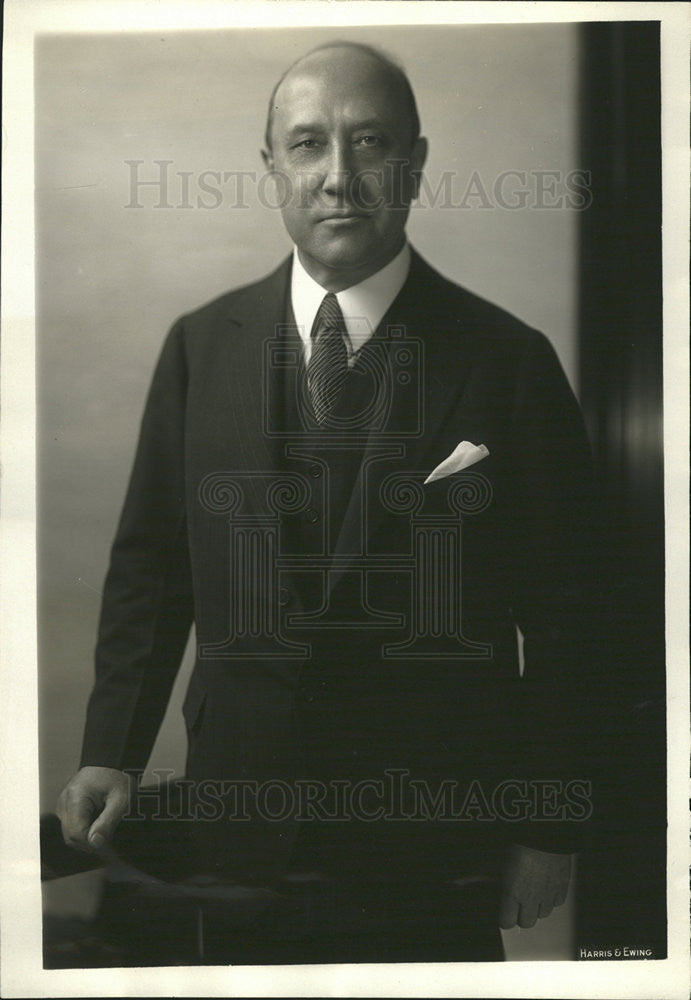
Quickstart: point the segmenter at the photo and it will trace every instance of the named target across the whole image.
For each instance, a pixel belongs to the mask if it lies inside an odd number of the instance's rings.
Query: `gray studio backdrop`
[[[39,666],[41,721],[41,807],[52,811],[58,791],[77,765],[102,585],[152,367],[166,332],[177,316],[232,287],[264,275],[291,249],[277,210],[264,203],[273,189],[261,183],[260,154],[268,94],[281,71],[307,48],[338,37],[382,45],[408,69],[430,147],[427,190],[408,227],[412,243],[444,274],[508,309],[550,336],[575,387],[577,211],[565,193],[566,176],[579,169],[577,123],[578,54],[577,27],[570,25],[523,26],[289,30],[276,29],[148,34],[45,36],[37,42],[36,79],[38,431],[39,435]],[[190,664],[188,655],[152,759],[153,767],[183,768],[184,734],[179,708]],[[256,175],[238,189],[237,177],[245,170]],[[168,186],[135,184],[164,178]]]

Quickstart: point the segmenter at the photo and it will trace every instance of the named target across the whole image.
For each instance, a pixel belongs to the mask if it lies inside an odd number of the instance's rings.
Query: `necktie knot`
[[[336,295],[330,291],[324,297],[317,312],[311,331],[311,337],[313,344],[322,331],[326,329],[336,329],[340,332],[344,331],[345,327],[343,316]]]
[[[332,293],[327,293],[321,303],[316,315],[311,332],[312,351],[307,369],[307,379],[316,418],[319,424],[323,422],[333,406],[346,378],[348,367],[348,357],[346,344],[344,338],[346,334],[344,319],[336,296]]]

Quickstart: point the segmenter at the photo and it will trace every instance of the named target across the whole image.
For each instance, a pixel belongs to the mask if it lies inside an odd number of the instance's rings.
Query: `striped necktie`
[[[316,418],[319,424],[323,422],[333,406],[345,380],[348,370],[348,358],[345,340],[346,332],[343,316],[336,297],[333,293],[327,293],[321,303],[315,318],[311,332],[311,354],[307,369],[307,380]]]

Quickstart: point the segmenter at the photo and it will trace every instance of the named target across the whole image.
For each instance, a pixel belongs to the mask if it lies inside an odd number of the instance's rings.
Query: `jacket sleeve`
[[[80,764],[139,770],[145,767],[162,720],[194,617],[184,498],[184,439],[186,372],[181,320],[170,331],[158,360],[145,407],[133,469],[112,550],[104,588],[95,658],[95,682],[89,702]]]
[[[532,796],[537,804],[533,819],[514,831],[514,839],[539,849],[568,852],[580,849],[587,840],[587,817],[593,793],[593,751],[598,732],[596,699],[601,648],[597,618],[598,557],[596,504],[590,450],[581,412],[555,353],[546,338],[536,333],[530,340],[522,358],[516,383],[512,427],[512,454],[514,461],[509,530],[512,537],[512,612],[524,638],[524,672],[518,687],[516,759],[524,777],[532,783]],[[569,804],[569,788],[580,800],[575,811]]]

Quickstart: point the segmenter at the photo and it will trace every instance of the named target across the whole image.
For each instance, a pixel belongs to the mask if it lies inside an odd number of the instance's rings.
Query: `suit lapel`
[[[278,333],[286,328],[286,300],[291,260],[287,260],[236,307],[229,318],[230,323],[240,328],[232,339],[234,349],[226,355],[227,377],[232,415],[229,430],[235,471],[242,473],[263,473],[270,477],[281,469],[282,440],[273,431],[272,425],[280,415],[283,396],[280,371],[267,354],[278,345]],[[266,514],[266,478],[260,475],[243,477],[243,487],[248,505],[257,513]]]
[[[295,325],[290,323],[293,311],[288,308],[291,262],[289,258],[260,285],[248,291],[247,297],[235,305],[229,320],[236,329],[232,349],[225,357],[229,402],[227,409],[229,454],[233,456],[232,474],[239,473],[244,497],[243,513],[273,519],[276,515],[267,501],[268,487],[287,475],[285,456],[286,393],[294,392],[298,376],[300,352],[300,339]],[[298,592],[290,570],[280,569],[281,585],[297,596]]]
[[[413,251],[410,274],[403,289],[388,311],[374,337],[386,345],[391,403],[385,426],[370,431],[335,549],[334,569],[329,575],[329,591],[333,590],[353,559],[367,551],[367,539],[374,537],[387,511],[368,483],[368,466],[388,455],[402,471],[413,473],[426,468],[425,456],[433,451],[435,441],[456,408],[469,368],[458,335],[460,320],[445,293],[446,283]],[[412,353],[412,363],[407,372],[400,356],[407,357],[407,351]],[[404,373],[410,378],[399,378]]]

